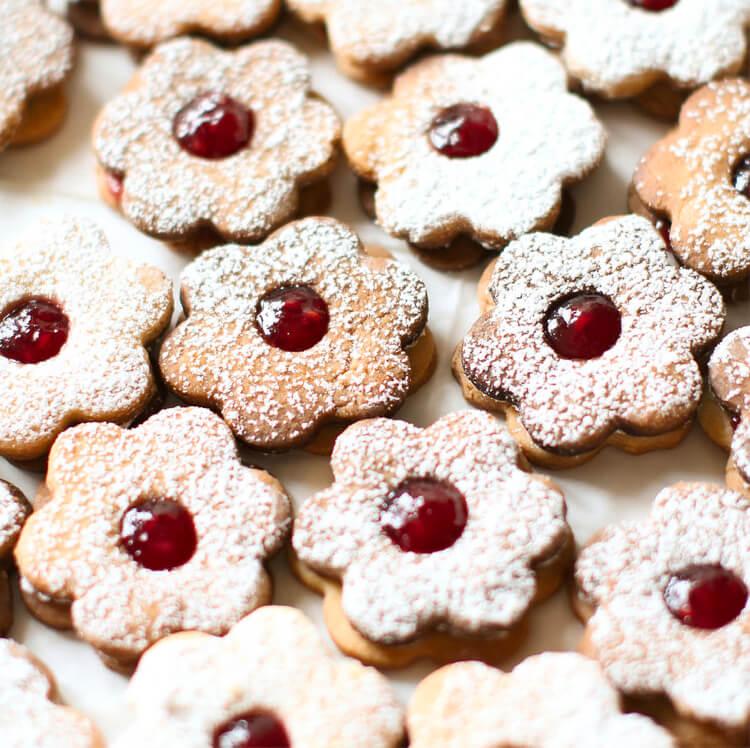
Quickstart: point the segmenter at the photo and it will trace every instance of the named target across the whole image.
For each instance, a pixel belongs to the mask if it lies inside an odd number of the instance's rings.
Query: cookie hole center
[[[173,135],[183,150],[200,158],[215,160],[226,158],[235,154],[250,144],[255,128],[255,118],[252,111],[236,100],[221,92],[206,92],[193,99],[178,112],[173,121]]]
[[[56,356],[67,341],[70,327],[69,319],[60,306],[49,299],[38,297],[31,297],[18,302],[8,308],[0,318],[0,354],[6,358],[24,364],[37,364]]]
[[[735,574],[719,565],[693,565],[671,576],[663,593],[665,604],[674,617],[684,625],[695,628],[714,630],[729,624],[738,617],[745,607],[748,599],[748,591],[744,582]]]
[[[564,298],[551,305],[544,319],[544,333],[546,342],[562,359],[587,360],[598,358],[615,345],[622,331],[621,315],[618,309],[608,297],[598,293],[585,292],[572,295]]]
[[[381,512],[380,521],[383,532],[403,551],[421,554],[430,554],[444,550],[454,545],[464,532],[468,519],[468,509],[465,497],[457,488],[450,483],[429,478],[411,478],[399,484],[389,496]]]
[[[235,718],[220,726],[215,732],[213,742],[213,748],[290,748],[290,742],[283,724],[273,716],[266,713],[251,712]]]
[[[429,129],[429,140],[434,150],[447,157],[461,159],[476,157],[489,151],[497,142],[499,135],[499,128],[493,113],[486,107],[471,103],[460,103],[442,110],[433,120]]]
[[[330,318],[328,304],[318,293],[308,286],[287,286],[270,291],[259,301],[256,313],[256,326],[264,340],[271,346],[289,352],[300,352],[314,347],[328,333]]]
[[[633,7],[639,8],[649,12],[661,12],[669,9],[673,7],[677,4],[678,0],[627,0],[629,4]]]
[[[191,559],[197,549],[197,535],[192,515],[187,509],[175,501],[163,499],[147,499],[127,509],[122,516],[120,526],[120,542],[125,551],[141,566],[152,571],[168,571],[182,566]]]

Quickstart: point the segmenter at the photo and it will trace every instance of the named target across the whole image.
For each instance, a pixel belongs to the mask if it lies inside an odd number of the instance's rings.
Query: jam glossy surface
[[[161,571],[174,569],[188,562],[192,557],[197,547],[197,536],[193,519],[189,511],[176,502],[158,499],[152,499],[131,507],[124,513],[121,521],[120,536],[121,544],[129,555],[142,566],[153,571]]]
[[[429,131],[429,137],[432,147],[441,154],[450,158],[469,158],[479,156],[492,148],[498,139],[499,131],[497,122],[490,109],[475,104],[463,103],[448,108],[439,113],[432,122]]]
[[[621,333],[621,316],[618,310],[608,298],[600,294],[588,293],[574,296],[553,305],[547,313],[544,324],[546,341],[561,358],[586,360],[599,357],[616,343]]]
[[[468,507],[464,497],[452,484],[428,478],[417,478],[404,481],[396,488],[388,499],[381,515],[381,526],[386,535],[403,551],[425,554],[434,553],[449,548],[461,537],[468,519]]]
[[[208,159],[222,159],[233,155],[249,144],[254,131],[254,116],[251,110],[225,94],[214,92],[208,92],[198,96],[181,109],[175,117],[173,124],[173,135],[184,150],[197,157]]]
[[[677,4],[678,0],[627,0],[633,6],[651,12],[660,12],[671,8]]]
[[[37,364],[56,356],[68,339],[70,325],[68,317],[59,306],[50,300],[39,298],[31,298],[18,303],[6,311],[0,319],[0,355],[23,364]]]
[[[313,347],[327,334],[330,320],[328,305],[313,289],[305,286],[291,286],[274,290],[263,297],[259,302],[256,317],[256,325],[262,337],[268,344],[285,351],[292,352],[304,351]]]
[[[671,223],[667,218],[659,217],[654,222],[654,226],[660,234],[668,251],[672,252],[671,235],[670,237],[671,227]]]
[[[213,748],[290,748],[290,742],[283,725],[271,715],[265,714],[251,713],[236,718],[219,727],[214,734]]]
[[[121,203],[124,186],[124,180],[122,176],[114,172],[107,171],[105,175],[106,187],[113,201],[118,205]]]
[[[749,591],[743,581],[732,572],[716,565],[694,565],[671,577],[664,591],[664,600],[672,615],[685,625],[695,628],[711,630],[720,628],[734,621],[746,606]]]

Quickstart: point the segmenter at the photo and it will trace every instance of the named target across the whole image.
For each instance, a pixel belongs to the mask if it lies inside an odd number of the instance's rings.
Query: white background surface
[[[70,84],[70,115],[61,133],[42,145],[0,154],[0,244],[10,243],[34,227],[40,218],[68,214],[91,217],[103,227],[116,252],[158,265],[176,281],[187,259],[143,235],[100,202],[96,191],[89,131],[99,108],[125,85],[136,65],[128,53],[109,45],[81,44],[77,70]],[[678,449],[632,458],[609,448],[586,466],[553,475],[566,492],[571,525],[580,544],[604,524],[623,518],[644,516],[657,491],[676,480],[722,480],[726,456],[696,428]],[[455,274],[437,273],[420,262],[403,243],[390,239],[367,220],[358,206],[354,178],[342,161],[335,175],[332,215],[354,226],[366,240],[387,246],[426,280],[430,295],[430,325],[436,337],[440,361],[436,375],[426,387],[410,399],[398,416],[424,426],[446,413],[467,407],[450,372],[450,356],[455,346],[477,315],[476,284],[482,268]],[[12,636],[30,647],[55,673],[64,699],[93,718],[110,740],[129,719],[125,699],[126,679],[106,669],[91,648],[73,635],[57,632],[33,620],[18,601]],[[576,232],[605,216],[625,212],[627,184],[639,157],[668,128],[647,118],[628,104],[595,104],[610,134],[605,161],[593,177],[574,190],[578,210]],[[379,94],[352,83],[337,72],[326,49],[317,37],[285,22],[277,34],[294,42],[313,57],[314,85],[346,118],[377,99]],[[534,652],[576,648],[582,630],[570,611],[564,590],[534,612],[529,642],[507,666]],[[298,452],[271,457],[253,455],[252,459],[277,474],[297,504],[331,481],[327,460]],[[303,588],[289,573],[283,553],[270,567],[276,584],[275,602],[301,607],[321,625],[321,599]],[[406,702],[415,683],[435,666],[424,663],[389,675]],[[0,461],[0,476],[15,483],[33,497],[40,477]],[[750,322],[748,303],[731,309],[728,329]]]

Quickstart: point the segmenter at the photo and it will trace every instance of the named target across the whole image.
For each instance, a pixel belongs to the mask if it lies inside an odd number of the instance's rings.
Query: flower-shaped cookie
[[[242,466],[232,434],[218,416],[199,408],[176,408],[160,412],[134,430],[125,430],[113,424],[87,424],[68,430],[58,438],[50,454],[46,485],[49,495],[44,505],[28,519],[16,548],[17,565],[31,591],[32,611],[44,619],[44,600],[70,604],[71,623],[79,635],[96,648],[109,664],[125,669],[135,663],[147,646],[171,633],[189,628],[221,635],[246,614],[271,600],[271,583],[262,563],[281,547],[290,525],[290,504],[280,484],[264,472]]]
[[[8,631],[12,623],[12,596],[9,583],[7,566],[12,562],[12,554],[24,523],[31,511],[31,507],[21,492],[8,482],[0,480],[0,636],[4,636]]]
[[[538,748],[676,748],[676,744],[665,730],[640,715],[623,714],[618,695],[594,660],[573,653],[546,653],[526,659],[509,674],[477,662],[459,663],[442,668],[421,682],[412,699],[407,720],[411,748],[496,748],[500,746],[532,746]]]
[[[664,79],[677,88],[695,88],[715,78],[738,72],[747,56],[746,28],[750,22],[750,0],[722,0],[709,4],[699,0],[520,0],[521,9],[528,24],[545,37],[563,46],[562,57],[570,73],[582,82],[585,88],[607,97],[618,98],[637,95]]]
[[[664,234],[668,232],[670,248],[683,264],[722,284],[735,284],[750,276],[750,83],[739,79],[728,79],[707,85],[692,95],[682,108],[678,127],[653,146],[642,160],[634,176],[631,194],[631,207],[655,221],[661,221]]]
[[[192,263],[182,275],[182,299],[187,319],[172,332],[162,346],[159,363],[166,384],[183,400],[217,408],[238,437],[257,448],[278,450],[306,443],[327,423],[391,414],[402,404],[409,392],[429,375],[434,352],[430,343],[426,365],[408,354],[409,345],[415,353],[429,343],[423,334],[427,317],[427,299],[425,285],[403,265],[387,258],[367,256],[357,236],[347,227],[331,219],[317,218],[296,222],[278,231],[262,245],[247,247],[232,245],[209,250]]]
[[[72,709],[56,704],[56,687],[53,677],[46,667],[21,645],[6,639],[0,639],[0,703],[4,706],[0,711],[0,732],[3,748],[104,748],[104,740],[90,720]]]
[[[463,0],[459,3],[448,0],[287,0],[291,10],[308,23],[325,23],[333,52],[340,67],[355,78],[371,81],[399,67],[420,50],[425,48],[456,49],[481,43],[492,38],[501,24],[507,4],[507,0]]]
[[[296,518],[293,539],[301,578],[326,593],[326,620],[334,640],[346,652],[382,666],[402,665],[422,655],[438,660],[497,657],[507,654],[501,640],[522,624],[532,605],[555,591],[567,566],[571,540],[562,493],[548,481],[523,471],[518,449],[496,418],[477,411],[464,411],[444,417],[425,430],[404,422],[376,419],[353,425],[337,440],[331,462],[335,483],[306,501]]]
[[[156,734],[161,748],[217,745],[298,746],[306,748],[396,748],[402,744],[404,730],[402,710],[386,679],[374,670],[353,662],[333,658],[325,649],[314,626],[298,609],[273,606],[256,611],[234,626],[223,639],[189,631],[169,637],[150,649],[141,661],[129,687],[129,699],[134,711],[134,720],[115,746],[121,748],[150,744]]]
[[[146,406],[157,391],[146,346],[154,341],[170,323],[173,306],[171,283],[160,270],[115,256],[101,230],[89,221],[68,218],[48,223],[13,249],[0,254],[0,450],[3,456],[21,460],[32,460],[45,454],[58,434],[69,425],[84,421],[112,420],[122,424],[132,421]]]
[[[750,533],[750,501],[741,495],[709,484],[679,483],[658,494],[648,519],[608,527],[582,552],[576,566],[578,612],[588,619],[582,650],[599,660],[611,682],[626,695],[644,697],[666,696],[680,717],[745,736],[740,744],[745,746],[750,718],[750,606],[746,605],[750,580],[750,556],[747,550]]]
[[[110,198],[115,194],[124,215],[143,231],[167,239],[185,239],[207,228],[228,240],[257,242],[297,212],[300,189],[327,176],[334,164],[341,123],[330,106],[311,92],[309,60],[287,43],[278,40],[262,41],[228,53],[196,39],[181,39],[160,45],[145,61],[124,93],[107,104],[94,127],[94,147],[101,167],[108,176]]]
[[[716,348],[709,361],[709,392],[701,407],[700,416],[701,424],[708,435],[721,446],[731,452],[727,470],[727,482],[732,489],[750,493],[750,327],[743,327],[727,335]]]
[[[73,31],[67,24],[42,6],[40,0],[0,0],[0,150],[10,143],[21,144],[31,143],[51,135],[62,122],[66,109],[64,95],[59,87],[71,72],[73,64]]]
[[[171,38],[191,34],[213,38],[228,43],[235,43],[263,33],[275,22],[281,10],[281,0],[223,0],[218,3],[207,0],[161,0],[157,4],[146,0],[101,0],[101,13],[104,24],[113,37],[123,43],[137,47],[149,47]]]
[[[554,467],[566,467],[589,458],[608,443],[636,453],[675,444],[684,436],[700,400],[703,382],[696,358],[717,339],[722,329],[725,311],[721,295],[713,285],[691,270],[675,267],[656,229],[645,218],[630,216],[605,220],[570,240],[544,233],[527,236],[510,245],[497,260],[483,303],[485,311],[466,336],[454,359],[454,370],[468,400],[481,407],[507,413],[513,433],[531,460]]]
[[[565,70],[552,54],[533,43],[514,43],[479,59],[450,55],[435,56],[414,65],[396,79],[392,95],[346,122],[343,144],[353,169],[365,180],[377,183],[375,210],[378,222],[390,233],[424,249],[444,248],[457,238],[467,236],[489,249],[500,249],[511,240],[530,231],[553,226],[560,211],[562,188],[583,178],[601,161],[605,143],[605,131],[587,102],[567,92]]]

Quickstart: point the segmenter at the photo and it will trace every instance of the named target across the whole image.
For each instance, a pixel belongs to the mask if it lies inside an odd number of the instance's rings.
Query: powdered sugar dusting
[[[408,725],[412,748],[494,748],[498,746],[533,746],[537,748],[630,748],[637,746],[652,748],[676,748],[676,744],[667,732],[642,715],[622,714],[618,695],[595,662],[575,653],[546,653],[526,659],[509,674],[477,662],[458,663],[437,671],[418,687],[409,710]]]
[[[393,61],[395,67],[423,46],[444,49],[464,47],[490,31],[498,24],[505,11],[506,0],[464,0],[457,2],[450,0],[289,0],[288,6],[308,22],[325,22],[334,53],[342,56],[356,65],[380,67]]]
[[[750,557],[747,552],[747,539],[750,533],[750,503],[747,498],[712,485],[680,483],[665,489],[656,498],[649,519],[610,527],[580,555],[576,568],[576,581],[583,595],[597,607],[587,629],[599,660],[616,688],[630,694],[666,694],[682,715],[711,721],[730,729],[745,726],[750,718],[750,607],[746,607],[735,620],[719,629],[706,631],[682,625],[668,610],[662,595],[670,576],[694,564],[719,565],[750,582]]]
[[[730,79],[710,84],[694,94],[683,106],[679,127],[656,144],[643,159],[634,177],[634,186],[639,196],[649,209],[666,214],[672,221],[670,236],[673,251],[683,264],[717,279],[737,281],[750,274],[750,201],[733,186],[733,171],[737,163],[750,153],[750,84],[744,80]]]
[[[650,12],[637,7],[626,0],[521,0],[521,10],[530,25],[546,35],[560,36],[564,39],[563,58],[569,70],[589,89],[611,96],[629,95],[645,90],[658,78],[666,77],[679,87],[693,88],[722,75],[738,72],[746,55],[746,28],[750,22],[750,0],[717,0],[708,4],[702,0],[680,0],[670,9],[660,12]]]
[[[114,256],[101,230],[89,221],[66,218],[55,223],[47,222],[18,246],[0,253],[0,310],[5,310],[26,297],[45,297],[59,304],[70,321],[69,338],[57,356],[37,364],[22,364],[0,355],[0,379],[3,383],[3,396],[0,402],[0,454],[32,458],[46,452],[55,436],[68,424],[88,420],[121,419],[134,416],[133,410],[147,401],[155,386],[145,345],[153,341],[169,323],[172,309],[171,283],[159,270]]]
[[[308,60],[291,45],[275,40],[258,42],[226,53],[201,40],[182,39],[160,45],[146,60],[126,92],[109,102],[95,124],[94,145],[101,166],[124,177],[122,211],[140,230],[163,237],[179,238],[208,225],[227,240],[257,241],[296,213],[299,188],[330,173],[341,128],[333,108],[312,93]],[[253,110],[256,126],[250,146],[227,158],[215,160],[194,157],[180,147],[172,132],[174,116],[187,104],[206,91],[222,92]]]
[[[69,25],[44,8],[38,0],[0,0],[0,148],[6,145],[21,122],[25,106],[29,96],[52,87],[62,82],[73,68],[73,32]]]
[[[269,712],[281,720],[292,745],[313,748],[344,746],[351,748],[397,748],[403,736],[403,713],[386,679],[376,671],[353,661],[335,659],[325,651],[314,627],[300,612],[292,608],[266,607],[243,619],[222,639],[191,634],[171,637],[147,652],[129,686],[129,697],[136,720],[116,743],[116,748],[146,744],[157,734],[162,748],[204,748],[211,743],[215,729],[229,720],[254,710]]]
[[[552,227],[560,204],[562,186],[583,179],[600,161],[605,147],[605,131],[587,102],[567,92],[565,72],[556,57],[532,43],[514,43],[479,59],[448,55],[434,57],[415,65],[397,79],[392,96],[346,122],[344,144],[353,168],[365,178],[378,183],[375,204],[378,222],[390,233],[425,247],[442,246],[464,233],[490,248],[500,248],[520,235],[536,229]],[[495,146],[479,157],[451,160],[433,149],[427,136],[433,119],[444,109],[466,101],[490,108],[501,131]]]
[[[657,231],[644,218],[629,216],[596,225],[571,240],[547,234],[532,234],[510,245],[499,257],[489,289],[495,305],[473,325],[462,344],[463,373],[484,393],[515,405],[533,441],[546,449],[563,453],[579,453],[598,447],[617,428],[633,433],[656,434],[676,429],[692,417],[702,394],[703,380],[695,357],[720,336],[725,314],[723,300],[714,286],[693,271],[674,266]],[[587,360],[560,359],[545,339],[544,320],[548,309],[561,298],[584,292],[597,292],[609,298],[621,313],[622,332],[615,345],[598,358]]]
[[[403,643],[430,629],[441,629],[465,635],[500,633],[518,622],[530,606],[535,593],[534,563],[561,550],[569,538],[563,497],[560,492],[518,468],[518,449],[496,418],[479,412],[468,411],[446,416],[424,431],[405,422],[376,419],[352,426],[337,440],[331,461],[336,483],[304,502],[294,526],[293,545],[300,560],[321,573],[342,579],[344,612],[356,628],[370,640],[386,644]],[[468,508],[468,523],[457,543],[445,550],[427,555],[402,552],[382,531],[380,515],[387,497],[403,480],[421,476],[449,482],[464,495]]]
[[[0,639],[0,729],[4,748],[46,748],[96,748],[102,745],[97,732],[88,719],[70,709],[58,706],[50,700],[52,687],[47,675],[36,663],[25,648],[7,639]]]
[[[406,267],[394,261],[366,259],[358,238],[349,228],[331,219],[312,218],[290,224],[258,247],[225,246],[205,253],[188,267],[182,276],[182,296],[188,319],[164,341],[159,364],[167,384],[183,399],[215,405],[240,439],[261,448],[288,448],[312,435],[322,422],[335,418],[349,420],[388,414],[397,409],[408,395],[412,372],[405,348],[417,339],[427,323],[427,295],[423,283]],[[259,300],[269,291],[295,284],[312,287],[328,304],[330,317],[329,331],[318,344],[305,351],[289,353],[265,343],[254,321]]]
[[[126,662],[135,659],[148,645],[174,631],[193,629],[221,634],[244,615],[270,600],[270,583],[261,563],[281,547],[290,526],[290,504],[280,485],[263,472],[242,467],[231,432],[219,417],[204,409],[180,408],[164,410],[133,431],[110,424],[85,424],[61,434],[50,455],[47,483],[52,499],[32,515],[24,529],[15,553],[21,574],[36,591],[56,599],[72,601],[72,621],[78,634],[103,652]],[[198,539],[197,551],[187,563],[170,571],[151,571],[135,562],[119,544],[121,516],[129,507],[146,498],[162,498],[178,502],[192,514]]]

